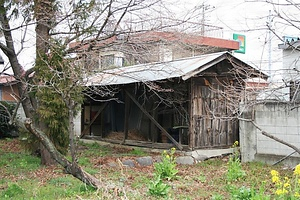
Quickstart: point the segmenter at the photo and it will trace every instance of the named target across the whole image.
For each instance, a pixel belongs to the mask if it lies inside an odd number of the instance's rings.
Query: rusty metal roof
[[[143,64],[106,70],[97,73],[92,76],[87,78],[87,86],[108,85],[114,85],[127,84],[139,82],[148,82],[181,77],[184,81],[220,62],[225,59],[236,58],[227,52],[217,52],[219,53],[206,54],[199,56],[181,59],[167,62],[153,63]]]

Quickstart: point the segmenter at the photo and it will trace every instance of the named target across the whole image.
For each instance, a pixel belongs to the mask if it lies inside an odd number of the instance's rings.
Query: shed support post
[[[158,135],[156,129],[156,127],[154,123],[152,121],[151,126],[151,130],[152,142],[153,144],[157,142],[158,138],[157,139]],[[155,120],[157,117],[157,111],[156,109],[152,111],[152,115],[154,118]]]
[[[123,144],[124,144],[126,139],[128,139],[128,126],[129,120],[130,104],[130,99],[127,93],[125,93],[125,112],[124,127],[124,135]]]
[[[129,92],[125,90],[126,93],[130,98],[139,108],[157,127],[172,141],[179,150],[182,150],[183,149],[182,145],[177,142],[161,125],[144,109],[139,103]]]
[[[195,86],[194,80],[192,77],[191,80],[189,90],[189,94],[190,104],[189,109],[190,121],[190,125],[189,123],[190,129],[188,131],[188,135],[189,135],[188,139],[189,141],[188,143],[189,149],[193,150],[195,145],[195,130],[194,132],[195,126],[195,118],[194,107],[195,99],[194,100],[195,93],[194,95],[195,91],[194,92]]]

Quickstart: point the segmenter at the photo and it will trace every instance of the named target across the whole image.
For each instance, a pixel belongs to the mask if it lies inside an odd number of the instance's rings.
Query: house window
[[[119,56],[117,56],[114,54],[109,54],[111,55],[107,55],[101,56],[101,69],[105,69],[115,67],[120,67],[124,66],[124,58]]]
[[[166,46],[161,46],[159,49],[159,61],[165,62],[170,61],[172,61],[173,57],[172,53],[172,49],[171,51],[170,49],[165,47]]]
[[[113,54],[111,55],[107,55],[101,56],[101,67],[102,69],[109,68],[115,65],[114,60],[114,56]]]
[[[85,69],[90,70],[95,70],[99,69],[99,58],[96,54],[88,53],[86,54],[85,54],[83,58],[84,64]]]
[[[115,64],[117,67],[121,67],[124,66],[124,61],[123,57],[115,57]]]

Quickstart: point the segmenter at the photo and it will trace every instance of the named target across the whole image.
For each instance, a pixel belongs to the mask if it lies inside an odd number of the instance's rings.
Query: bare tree
[[[82,181],[96,188],[100,188],[101,184],[96,178],[90,175],[78,166],[76,156],[76,139],[74,133],[74,111],[78,103],[72,92],[75,90],[81,90],[82,85],[84,84],[82,75],[89,73],[87,68],[81,68],[80,63],[69,63],[72,61],[68,56],[68,52],[73,52],[84,46],[87,51],[92,50],[99,42],[109,40],[109,39],[134,32],[140,32],[151,29],[154,30],[173,26],[184,23],[188,20],[193,17],[193,14],[184,15],[180,20],[175,20],[163,2],[158,0],[145,1],[141,0],[115,1],[66,1],[46,0],[24,1],[2,0],[0,6],[1,13],[0,18],[1,30],[4,37],[4,41],[0,42],[0,47],[8,59],[15,78],[18,82],[18,98],[25,112],[27,119],[25,125],[28,130],[40,140],[43,149],[42,154],[45,164],[51,163],[51,158],[64,167],[66,171]],[[64,101],[68,109],[69,117],[69,128],[70,148],[72,156],[71,162],[63,156],[55,147],[44,131],[48,128],[42,121],[35,121],[40,103],[31,93],[44,87],[48,87],[55,91]],[[27,70],[20,64],[19,55],[23,48],[28,28],[34,26],[36,42],[35,50],[36,54],[36,66]],[[32,77],[38,77],[39,72],[36,68],[40,62],[45,64],[53,78],[45,81],[41,78],[34,82]],[[61,62],[52,63],[51,58],[57,53],[56,50],[61,47],[56,46],[58,40],[64,50],[58,54],[60,58]],[[21,29],[26,30],[21,37],[21,47],[16,47],[16,41],[13,35]],[[56,79],[67,80],[68,86],[61,87],[61,82],[50,81]],[[106,88],[98,91],[100,93],[111,92],[110,88]],[[69,43],[77,41],[76,45],[67,50]],[[75,70],[76,66],[84,72],[82,74]]]

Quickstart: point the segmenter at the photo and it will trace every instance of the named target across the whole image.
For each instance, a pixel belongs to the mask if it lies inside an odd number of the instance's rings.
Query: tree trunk
[[[66,101],[67,107],[68,105],[69,119],[69,133],[70,149],[72,160],[72,162],[76,162],[77,161],[76,154],[77,145],[75,136],[74,125],[74,116],[75,102],[70,98],[72,97],[68,97],[68,100],[70,101]]]
[[[100,181],[88,173],[83,170],[76,162],[71,162],[64,157],[55,147],[49,139],[46,134],[32,126],[32,120],[30,119],[26,119],[25,123],[24,123],[26,128],[28,131],[36,136],[48,151],[54,160],[60,164],[64,168],[66,172],[71,174],[78,179],[87,184],[97,189],[101,189],[101,185]]]
[[[55,12],[53,6],[52,7],[54,1],[56,0],[35,0],[35,10],[36,26],[35,33],[36,31],[36,61],[40,60],[42,56],[48,53],[49,47],[50,36],[49,32],[51,27],[52,20],[55,19],[54,16]],[[55,163],[55,160],[53,160],[48,151],[47,148],[45,148],[43,144],[40,144],[41,156],[41,164],[44,165],[51,165]],[[34,124],[39,127],[39,129],[45,132],[47,132],[46,131],[48,127],[42,122],[38,122]]]
[[[9,12],[6,8],[3,3],[0,6],[0,19],[1,29],[5,38],[6,46],[0,41],[0,48],[8,58],[15,77],[16,78],[19,94],[19,100],[22,104],[25,114],[28,119],[25,122],[25,126],[29,132],[37,137],[42,146],[42,154],[46,153],[43,162],[44,164],[48,163],[50,157],[58,163],[69,173],[83,182],[95,188],[99,189],[101,186],[100,181],[80,168],[76,162],[71,162],[64,157],[55,147],[46,134],[32,126],[32,122],[31,119],[36,119],[36,112],[37,104],[34,96],[30,94],[31,89],[28,79],[29,72],[25,72],[24,68],[20,64],[14,46],[14,42],[11,28],[9,24],[9,18],[5,15]],[[48,52],[49,32],[53,18],[55,6],[51,5],[56,1],[52,0],[35,0],[34,3],[35,11],[35,15],[37,23],[36,31],[37,53],[37,57]]]
[[[40,148],[41,160],[41,164],[47,166],[53,165],[57,164],[55,160],[51,157],[51,155],[45,146],[41,143],[39,144]]]

